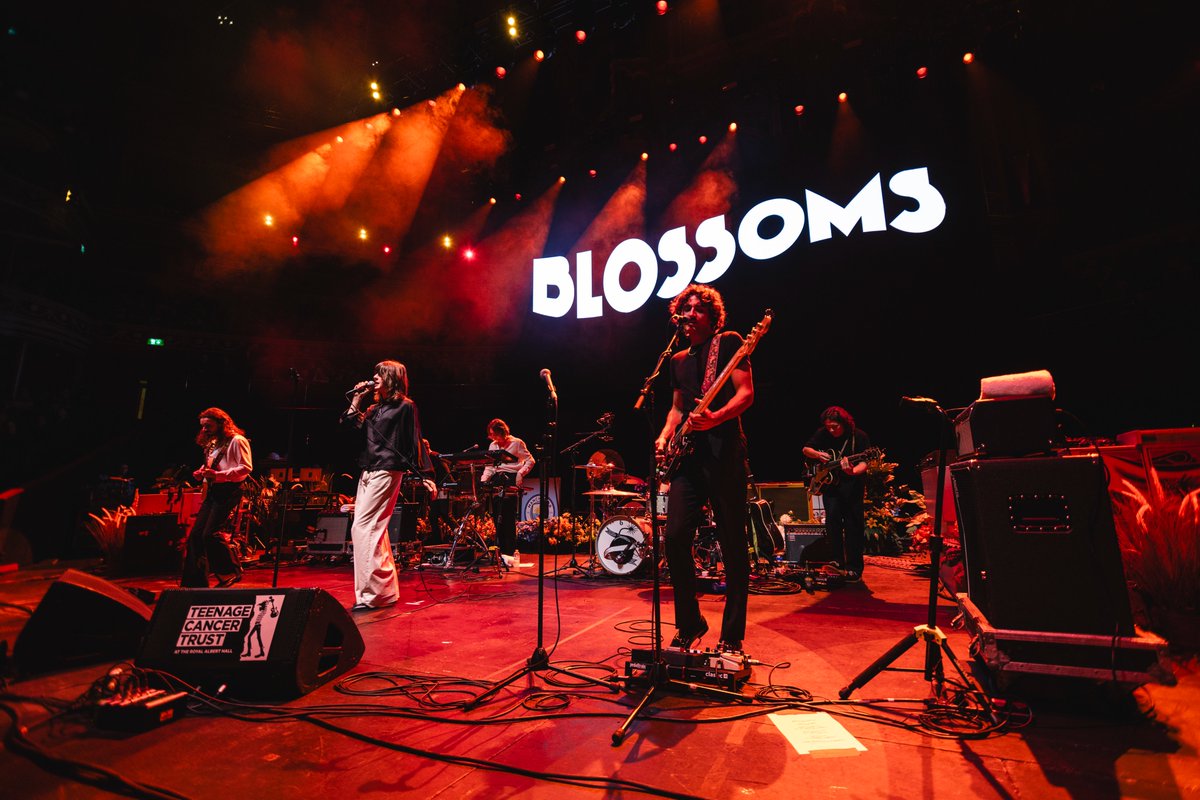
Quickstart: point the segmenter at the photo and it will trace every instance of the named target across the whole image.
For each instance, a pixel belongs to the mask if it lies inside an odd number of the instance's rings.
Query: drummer
[[[488,451],[505,450],[513,458],[507,462],[487,465],[480,478],[485,485],[500,489],[492,500],[492,512],[496,527],[497,543],[501,554],[510,560],[516,548],[516,519],[524,478],[534,466],[534,460],[524,441],[512,435],[508,426],[502,419],[497,418],[488,423],[487,434],[491,441]]]

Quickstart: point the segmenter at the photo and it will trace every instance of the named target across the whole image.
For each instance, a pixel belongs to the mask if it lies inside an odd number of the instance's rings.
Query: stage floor
[[[525,567],[502,576],[426,569],[402,572],[400,603],[388,609],[352,615],[366,643],[365,656],[352,671],[268,712],[244,709],[236,716],[191,714],[152,730],[134,734],[99,730],[79,716],[50,720],[43,706],[11,697],[75,700],[111,666],[103,664],[13,682],[6,691],[32,741],[54,756],[104,767],[131,782],[195,798],[384,796],[393,797],[509,797],[677,796],[782,798],[1168,798],[1200,796],[1200,683],[1193,662],[1175,663],[1178,686],[1146,685],[1129,695],[1080,681],[1010,688],[1004,708],[1017,709],[1024,694],[1033,718],[1016,713],[1006,730],[980,738],[957,738],[919,727],[918,716],[931,691],[921,672],[926,647],[917,645],[894,663],[915,671],[884,671],[851,696],[857,703],[835,703],[839,690],[927,618],[928,582],[904,559],[869,559],[863,582],[826,591],[751,595],[746,652],[758,662],[739,702],[701,690],[659,689],[620,745],[612,737],[642,693],[564,683],[552,669],[523,677],[471,711],[452,707],[524,667],[538,643],[537,557],[524,553]],[[581,667],[592,677],[624,674],[630,648],[647,648],[652,592],[651,581],[636,577],[580,577],[545,580],[543,642],[554,666]],[[12,751],[0,754],[0,797],[114,796]],[[11,643],[31,611],[66,566],[26,569],[0,576],[0,635]],[[802,755],[768,713],[788,717],[812,712],[825,711],[864,748]],[[278,586],[322,588],[347,607],[353,602],[350,566],[284,564]],[[968,663],[968,635],[951,627],[954,605],[942,598],[936,618],[962,664]],[[717,592],[701,598],[712,631],[700,645],[715,646],[724,598]],[[115,579],[117,585],[159,591],[174,584],[166,577]],[[272,569],[249,569],[240,588],[271,587]],[[671,637],[670,590],[663,587],[664,636]],[[345,682],[368,672],[380,677]]]

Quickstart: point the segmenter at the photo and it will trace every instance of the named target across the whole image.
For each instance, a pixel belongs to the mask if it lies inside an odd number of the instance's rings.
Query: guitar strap
[[[714,334],[710,341],[705,370],[701,386],[701,395],[705,394],[709,390],[716,379],[718,373],[717,366],[717,362],[719,351],[719,334]]]

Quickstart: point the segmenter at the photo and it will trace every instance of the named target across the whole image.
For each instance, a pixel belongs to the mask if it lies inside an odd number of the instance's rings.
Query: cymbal
[[[583,469],[601,471],[606,471],[614,469],[615,465],[613,464],[597,464],[589,463],[584,465],[578,465],[573,468],[578,469]]]
[[[589,496],[616,497],[639,497],[639,493],[614,489],[604,489],[585,492],[582,495]]]

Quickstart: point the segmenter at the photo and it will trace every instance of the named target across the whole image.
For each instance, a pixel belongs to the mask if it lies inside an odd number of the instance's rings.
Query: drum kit
[[[438,490],[438,499],[449,499],[452,505],[451,517],[455,522],[444,563],[448,568],[460,566],[457,556],[459,551],[474,550],[474,558],[463,566],[468,569],[477,565],[480,560],[492,561],[498,572],[503,568],[497,550],[490,547],[479,532],[482,526],[478,524],[486,501],[496,494],[520,494],[523,490],[502,480],[491,484],[480,483],[479,476],[483,469],[489,466],[496,467],[516,460],[515,456],[503,449],[471,448],[458,453],[441,454],[440,458],[451,465],[451,471],[456,480],[452,483],[444,483]],[[494,476],[506,476],[512,473],[495,472]]]
[[[574,469],[583,470],[592,488],[581,493],[588,498],[591,518],[601,521],[594,543],[593,563],[613,576],[625,576],[637,573],[652,558],[651,523],[647,510],[649,503],[647,482],[624,471],[623,459],[613,450],[602,449],[593,453],[586,464],[576,466]],[[655,512],[660,520],[665,519],[666,509],[665,494],[655,496]]]

